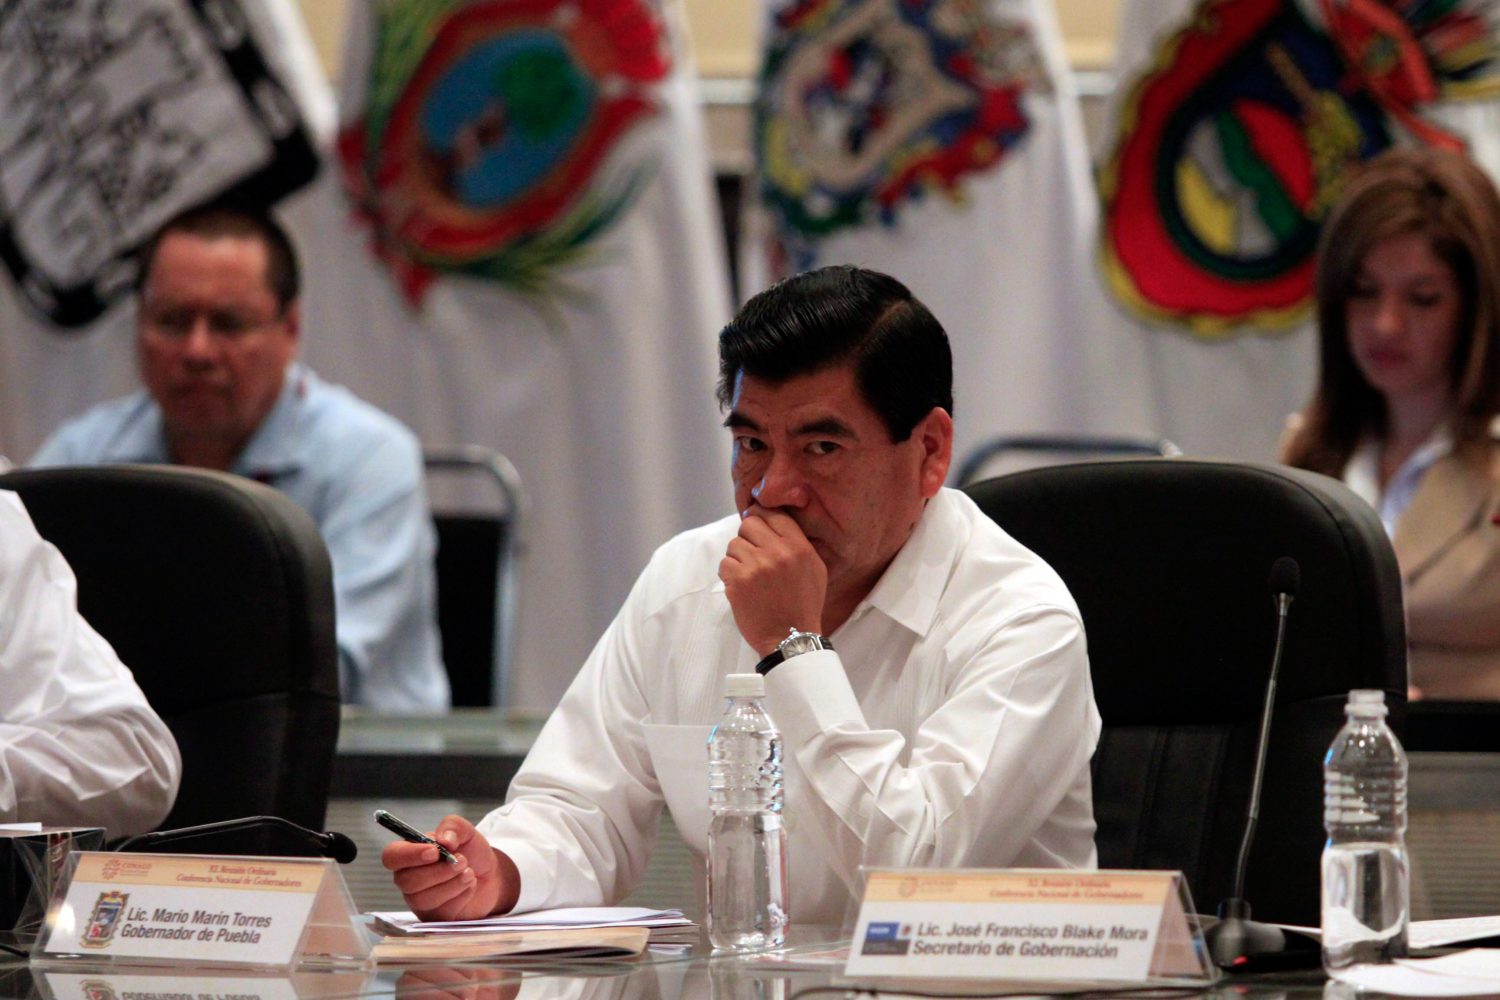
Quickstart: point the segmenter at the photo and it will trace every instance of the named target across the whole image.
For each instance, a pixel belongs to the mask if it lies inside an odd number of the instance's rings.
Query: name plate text
[[[291,964],[326,876],[324,862],[287,859],[93,853],[77,854],[77,866],[60,904],[55,903],[36,957],[53,957],[187,961],[282,966]]]
[[[1176,872],[1079,872],[1044,870],[905,870],[870,872],[845,974],[900,978],[1145,981],[1150,976],[1164,918],[1174,912],[1181,924],[1181,909],[1176,903]]]

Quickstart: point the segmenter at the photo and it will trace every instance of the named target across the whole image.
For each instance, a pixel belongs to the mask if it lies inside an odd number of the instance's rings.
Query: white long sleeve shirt
[[[860,865],[1092,867],[1096,862],[1089,764],[1100,731],[1079,612],[1061,580],[1042,560],[1008,536],[961,493],[945,489],[929,504],[907,544],[848,621],[829,637],[836,650],[798,655],[767,676],[767,706],[784,739],[791,917],[800,922],[837,923],[860,888]],[[722,709],[722,675],[753,670],[758,657],[737,630],[716,569],[739,521],[732,517],[679,536],[658,550],[544,729],[502,806],[479,824],[488,841],[514,859],[523,878],[517,910],[615,901],[627,895],[645,869],[664,802],[700,868],[707,841],[707,735]]]
[[[133,677],[109,644],[77,613],[75,576],[56,549],[39,537],[17,494],[0,490],[0,822],[39,821],[57,825],[103,826],[111,838],[148,831],[163,819],[174,802],[181,774],[180,754],[171,733],[147,703]]]

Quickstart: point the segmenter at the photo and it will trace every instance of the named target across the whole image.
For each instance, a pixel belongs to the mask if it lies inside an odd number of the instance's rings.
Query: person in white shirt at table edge
[[[754,297],[721,333],[719,399],[728,408],[737,514],[679,536],[659,548],[540,735],[502,805],[477,825],[448,815],[433,834],[460,859],[446,864],[431,844],[391,842],[381,857],[413,911],[425,920],[453,920],[557,906],[611,904],[630,894],[646,865],[664,803],[702,871],[708,821],[706,735],[721,710],[723,674],[757,669],[766,675],[767,705],[784,738],[791,920],[806,923],[837,923],[860,890],[860,867],[1092,867],[1096,864],[1089,764],[1100,731],[1080,615],[1061,578],[945,482],[952,456],[952,364],[947,335],[932,314],[893,277],[853,267],[828,267],[791,278]]]

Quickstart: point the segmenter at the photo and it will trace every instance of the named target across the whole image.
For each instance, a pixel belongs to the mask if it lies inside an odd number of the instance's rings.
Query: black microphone
[[[1218,910],[1219,922],[1208,930],[1204,938],[1212,960],[1221,968],[1232,971],[1248,969],[1253,959],[1283,952],[1287,946],[1286,935],[1276,926],[1252,921],[1250,906],[1244,898],[1244,881],[1259,816],[1263,780],[1279,670],[1282,657],[1289,609],[1300,585],[1300,566],[1294,558],[1283,556],[1274,561],[1268,580],[1277,614],[1277,631],[1258,735],[1245,830],[1237,860],[1232,896],[1221,903]]]
[[[126,838],[113,848],[118,853],[142,846],[150,846],[207,835],[225,833],[266,826],[286,830],[305,843],[315,848],[321,856],[330,858],[341,864],[348,864],[356,858],[358,850],[353,840],[344,834],[334,831],[321,833],[308,829],[283,818],[274,816],[252,816],[168,830],[155,831]]]

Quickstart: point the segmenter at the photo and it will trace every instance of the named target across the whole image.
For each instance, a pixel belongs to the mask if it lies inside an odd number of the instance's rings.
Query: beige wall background
[[[747,79],[756,73],[756,42],[761,5],[754,0],[682,0],[689,26],[691,43],[700,76],[707,78]],[[1080,70],[1102,70],[1109,67],[1113,55],[1117,20],[1122,0],[1055,0],[1055,7],[1071,63]],[[343,33],[351,3],[364,0],[298,0],[316,47],[331,80],[338,80]]]

